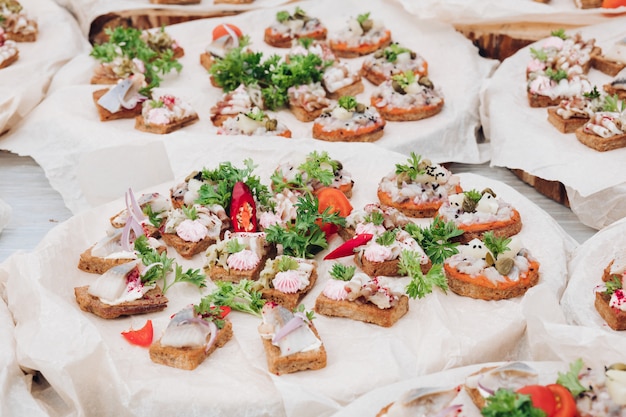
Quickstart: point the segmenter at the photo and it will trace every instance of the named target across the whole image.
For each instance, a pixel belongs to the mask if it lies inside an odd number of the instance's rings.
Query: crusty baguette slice
[[[548,115],[547,119],[556,129],[562,133],[574,133],[577,129],[585,124],[589,119],[588,117],[572,117],[568,119],[562,118],[557,112],[557,107],[549,107],[547,110]]]
[[[346,96],[356,96],[364,91],[364,85],[361,79],[360,79],[355,82],[349,85],[343,87],[333,92],[327,91],[327,97],[333,100],[337,100],[341,97]]]
[[[577,139],[585,145],[591,148],[602,152],[616,149],[626,147],[626,133],[621,135],[615,135],[609,138],[605,138],[592,134],[587,133],[583,131],[583,127],[579,127],[575,132]]]
[[[386,309],[381,309],[371,303],[364,303],[358,299],[354,301],[344,300],[333,300],[320,293],[316,300],[314,310],[319,314],[335,317],[342,317],[374,324],[384,327],[390,327],[408,312],[409,303],[408,302],[408,297],[404,295],[400,297],[398,304],[393,307]]]
[[[225,345],[233,337],[232,324],[229,320],[225,320],[224,328],[218,330],[215,341],[212,346],[207,350],[205,346],[195,347],[184,347],[180,348],[160,345],[160,339],[152,344],[149,348],[150,359],[155,363],[186,370],[193,370],[198,366],[210,355],[217,349]]]
[[[17,50],[15,54],[9,57],[0,63],[0,69],[5,68],[17,61],[19,57],[19,50]]]
[[[431,117],[441,112],[444,106],[444,100],[442,100],[438,103],[434,105],[422,106],[414,106],[403,108],[387,105],[380,107],[377,105],[382,99],[375,97],[371,97],[371,103],[379,112],[384,119],[390,121],[416,121]]]
[[[594,305],[599,314],[606,322],[610,328],[617,331],[626,330],[626,312],[609,306],[611,296],[601,292],[596,292]]]
[[[128,262],[133,259],[125,258],[104,258],[93,256],[91,253],[93,246],[82,252],[79,258],[78,268],[83,271],[96,274],[103,274],[114,266],[120,265]]]
[[[339,129],[330,131],[325,131],[322,125],[317,123],[313,124],[312,134],[314,138],[331,142],[372,142],[376,141],[382,137],[384,133],[385,121],[381,118],[378,122],[371,126],[354,130]]]
[[[196,254],[203,252],[212,244],[216,242],[214,238],[207,237],[197,242],[189,242],[184,240],[177,235],[172,233],[162,233],[161,237],[167,245],[171,246],[182,256],[187,259],[191,259]]]
[[[444,201],[435,201],[417,205],[411,201],[407,201],[399,203],[392,201],[391,195],[378,189],[377,194],[380,202],[383,206],[394,207],[409,217],[424,218],[434,217]]]
[[[520,214],[516,209],[513,209],[512,215],[510,219],[506,221],[497,222],[497,225],[489,224],[485,224],[481,227],[479,224],[469,225],[457,225],[459,229],[464,230],[463,234],[459,236],[457,240],[461,243],[467,243],[476,238],[481,240],[486,232],[492,232],[495,237],[510,237],[519,233],[523,226]]]
[[[299,352],[291,355],[281,356],[280,348],[272,344],[271,339],[261,338],[266,354],[267,363],[269,372],[279,375],[306,370],[315,370],[325,368],[327,361],[327,357],[325,348],[323,344],[317,349],[305,352]],[[309,326],[319,340],[319,335],[314,325],[311,323]]]
[[[76,299],[81,310],[92,313],[104,319],[113,319],[121,316],[141,314],[156,312],[164,310],[167,306],[168,300],[163,294],[160,287],[156,287],[148,291],[141,299],[122,303],[117,305],[109,305],[104,303],[94,296],[88,293],[89,286],[82,286],[74,289]]]
[[[626,63],[608,60],[604,56],[600,55],[595,55],[591,57],[591,61],[592,67],[610,76],[616,76],[622,69],[626,68]]]
[[[175,122],[167,125],[162,125],[146,124],[142,115],[135,117],[135,128],[139,130],[151,133],[160,134],[167,134],[194,123],[199,120],[198,114],[193,114]]]
[[[521,274],[516,284],[512,285],[493,288],[484,286],[476,283],[472,276],[464,274],[453,268],[448,264],[444,262],[444,270],[447,280],[449,289],[459,295],[477,299],[490,300],[498,300],[514,298],[523,295],[529,288],[534,286],[538,283],[539,277],[539,264],[534,260],[529,263],[529,269],[526,273]]]
[[[279,291],[273,288],[269,289],[263,289],[260,291],[263,299],[267,300],[269,302],[273,302],[281,305],[289,310],[295,309],[299,304],[302,299],[310,290],[314,285],[318,277],[316,269],[314,269],[309,278],[309,285],[301,290],[290,294]]]
[[[354,255],[354,261],[359,268],[370,277],[383,276],[395,277],[400,276],[404,276],[407,274],[401,274],[399,270],[399,259],[389,260],[382,262],[373,262],[358,253]],[[421,265],[422,274],[426,274],[432,266],[432,263],[429,259],[428,263]]]
[[[118,112],[112,113],[103,107],[98,104],[98,100],[105,94],[110,90],[108,89],[101,89],[93,92],[92,94],[93,100],[95,104],[101,121],[107,121],[138,117],[141,113],[142,107],[142,103],[137,103],[134,108],[130,109],[122,107]]]
[[[215,60],[213,56],[209,53],[208,52],[204,52],[200,54],[200,63],[208,72],[213,64],[214,64]]]

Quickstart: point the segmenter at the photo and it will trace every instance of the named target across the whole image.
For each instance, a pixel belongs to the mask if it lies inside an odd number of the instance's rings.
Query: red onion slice
[[[482,377],[478,379],[477,384],[478,387],[481,392],[482,395],[485,396],[484,393],[486,393],[488,397],[489,396],[493,395],[495,393],[494,389],[488,387],[482,384],[481,379],[482,381]]]
[[[123,228],[120,243],[123,249],[128,252],[133,252],[134,250],[132,247],[130,240],[131,221],[128,221],[131,219],[127,219],[127,221]]]
[[[129,188],[126,194],[126,203],[127,209],[129,213],[129,217],[134,217],[137,222],[139,223],[145,219],[146,217],[137,202],[133,192],[131,188]],[[130,204],[129,202],[130,199]]]
[[[305,322],[300,315],[294,315],[294,317],[290,320],[282,327],[275,333],[272,339],[272,343],[276,343],[293,331],[302,326]]]

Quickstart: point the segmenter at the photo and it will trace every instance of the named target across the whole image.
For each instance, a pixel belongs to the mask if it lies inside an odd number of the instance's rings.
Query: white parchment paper
[[[85,154],[104,148],[125,145],[148,147],[161,142],[167,150],[175,175],[183,175],[176,168],[176,160],[190,156],[196,150],[189,145],[191,138],[212,143],[212,148],[219,148],[222,143],[234,139],[215,135],[217,130],[209,120],[210,109],[222,96],[222,91],[210,85],[209,76],[199,62],[199,56],[210,41],[211,31],[216,24],[227,21],[236,24],[252,37],[252,47],[264,52],[265,56],[287,52],[267,45],[262,40],[263,30],[275,17],[276,9],[266,9],[222,19],[199,20],[169,27],[168,31],[185,49],[185,55],[181,60],[184,67],[180,74],[168,74],[158,92],[172,93],[188,101],[199,114],[199,122],[167,135],[157,135],[134,130],[134,120],[100,122],[91,95],[99,87],[88,84],[96,61],[86,54],[79,56],[61,70],[55,79],[49,96],[18,129],[0,140],[0,148],[31,156],[41,165],[54,188],[60,192],[67,206],[75,213],[92,206],[81,191],[76,167]],[[377,1],[366,5],[352,1],[336,3],[325,0],[304,5],[309,14],[322,17],[330,31],[339,30],[350,15],[370,10],[391,28],[394,39],[422,54],[428,60],[430,77],[443,91],[446,103],[442,112],[431,118],[415,122],[388,122],[384,136],[375,143],[380,147],[406,153],[415,151],[429,155],[432,160],[474,163],[487,161],[488,156],[478,148],[475,132],[479,125],[478,106],[478,93],[481,84],[493,68],[494,62],[479,57],[474,46],[450,26],[431,22],[420,22],[396,6]],[[312,123],[298,122],[288,109],[275,113],[293,132],[294,142],[311,137]],[[146,172],[131,164],[119,169],[115,159],[101,155],[102,166],[110,162],[110,169],[120,170],[135,182],[146,177]],[[360,101],[368,102],[373,86],[365,80],[366,91],[358,96]],[[361,66],[362,58],[346,61],[356,70]],[[331,14],[325,13],[330,7],[335,11]],[[100,174],[107,175],[111,170],[105,170]],[[249,137],[249,144],[256,140]]]
[[[84,53],[90,49],[88,43],[81,33],[76,22],[71,14],[51,0],[22,0],[23,11],[30,17],[37,21],[39,33],[35,42],[18,42],[19,59],[9,66],[0,70],[0,134],[12,128],[20,121],[44,98],[52,77],[60,67],[78,54]]]
[[[623,210],[614,211],[613,208],[624,204],[623,184],[626,180],[626,172],[622,169],[626,148],[605,152],[599,152],[585,146],[576,139],[575,134],[562,134],[547,121],[547,110],[543,108],[531,108],[528,103],[526,92],[525,70],[530,58],[530,48],[537,47],[543,41],[522,49],[502,63],[485,85],[485,89],[481,93],[481,118],[486,136],[490,139],[492,155],[491,165],[520,169],[540,178],[562,182],[567,188],[572,209],[586,225],[600,229],[623,216]],[[608,23],[584,28],[579,31],[585,39],[595,38],[597,45],[606,50],[626,35],[626,17],[619,17]],[[601,91],[603,85],[614,79],[592,68],[588,77]]]
[[[164,415],[177,413],[185,416],[207,415],[231,415],[236,407],[238,414],[255,415],[322,416],[332,414],[374,388],[445,369],[477,363],[515,359],[526,355],[525,331],[526,323],[522,309],[526,296],[511,300],[490,302],[462,297],[437,290],[423,299],[410,301],[410,312],[389,329],[347,319],[318,316],[315,322],[328,354],[327,367],[321,370],[274,376],[267,372],[265,355],[257,330],[260,319],[236,311],[231,314],[234,330],[234,339],[217,351],[194,371],[182,371],[151,363],[145,349],[129,345],[120,335],[121,331],[142,326],[146,319],[153,319],[157,337],[167,324],[171,315],[184,305],[198,302],[203,294],[213,289],[213,283],[201,293],[185,284],[176,285],[167,293],[170,303],[164,312],[116,320],[104,320],[81,311],[74,300],[73,288],[93,282],[94,277],[75,268],[79,255],[103,234],[110,216],[123,207],[122,199],[75,216],[51,231],[34,251],[19,258],[11,257],[0,268],[8,271],[8,304],[17,321],[16,336],[20,364],[41,371],[63,399],[81,415]],[[327,150],[332,157],[340,160],[356,181],[351,202],[355,208],[375,200],[378,180],[406,160],[406,156],[381,149],[372,144],[321,143],[311,140],[275,142],[273,138],[223,141],[220,147],[214,149],[209,141],[195,143],[196,151],[185,161],[173,163],[176,170],[188,165],[189,171],[205,167],[212,168],[225,159],[240,167],[242,159],[251,158],[258,164],[257,173],[266,184],[270,175],[278,163],[301,158],[313,150]],[[462,186],[467,189],[489,187],[520,211],[524,226],[519,236],[541,264],[539,284],[530,290],[557,301],[565,288],[569,255],[576,245],[552,218],[516,191],[502,183],[472,174],[460,174]],[[319,281],[302,302],[311,310],[328,277],[327,271],[333,262],[322,261],[324,251],[318,255]],[[198,255],[191,260],[179,260],[186,267],[202,267],[202,256]],[[144,190],[166,193],[175,181]],[[331,239],[330,250],[339,244],[340,238]],[[533,305],[539,311],[544,305]]]

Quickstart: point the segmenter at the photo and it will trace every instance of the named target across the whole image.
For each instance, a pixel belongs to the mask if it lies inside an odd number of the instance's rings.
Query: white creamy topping
[[[322,115],[315,120],[316,124],[321,125],[323,130],[328,132],[340,129],[351,131],[355,131],[361,128],[371,126],[382,123],[383,121],[379,113],[374,107],[368,106],[363,113],[347,111],[338,106],[329,113],[322,113]]]
[[[387,80],[373,90],[372,97],[380,99],[376,106],[381,107],[403,108],[416,107],[421,107],[437,105],[443,101],[443,95],[439,89],[431,89],[419,84],[416,80],[406,88],[406,93],[402,94],[396,91],[393,87],[393,81]]]
[[[287,127],[283,124],[279,122],[278,123],[275,130],[268,130],[266,126],[265,119],[261,121],[258,121],[251,118],[242,113],[234,117],[227,119],[218,130],[217,134],[232,135],[263,136],[272,136],[279,135],[287,131]]]
[[[18,54],[17,42],[10,40],[5,40],[3,45],[0,37],[0,64]]]
[[[614,44],[603,56],[608,60],[626,64],[626,39],[622,39]]]
[[[353,17],[348,20],[347,25],[343,30],[335,33],[329,34],[328,38],[330,42],[345,42],[348,47],[357,47],[364,44],[376,44],[380,43],[382,39],[386,38],[388,34],[386,29],[380,21],[374,20],[372,28],[364,33],[359,22]]]
[[[603,138],[608,138],[626,133],[626,120],[621,120],[623,116],[626,119],[626,114],[622,115],[614,112],[596,112],[583,127],[583,131],[587,133],[594,134]]]
[[[363,68],[382,74],[387,78],[391,78],[392,75],[401,74],[407,71],[410,71],[419,74],[425,75],[427,71],[424,58],[417,54],[412,60],[410,52],[403,52],[397,55],[396,61],[388,61],[384,56],[377,58],[372,55],[366,57],[363,63]]]
[[[128,263],[116,266],[110,269],[102,275],[98,277],[96,281],[91,284],[88,289],[89,294],[99,298],[100,301],[109,305],[118,305],[122,303],[136,300],[142,298],[146,292],[155,287],[155,285],[149,286],[144,286],[141,281],[141,274],[134,272],[140,261],[133,261]]]
[[[146,124],[165,125],[171,124],[188,117],[195,115],[196,113],[189,104],[176,97],[170,96],[162,96],[158,101],[149,100],[145,101],[141,111]]]
[[[349,67],[344,63],[337,63],[327,68],[324,72],[322,78],[323,78],[324,88],[331,93],[335,92],[344,87],[354,84],[360,80],[360,75],[355,72],[351,72]]]
[[[218,213],[225,215],[224,210],[221,206],[216,205],[207,207],[199,205],[193,205],[197,213],[197,219],[194,220],[194,225],[200,224],[207,229],[207,236],[216,239],[220,236],[222,225],[222,221],[218,215]],[[187,220],[190,220],[183,211],[182,209],[173,209],[170,213],[164,227],[164,233],[176,233],[178,226]]]
[[[298,106],[309,112],[328,107],[330,104],[330,100],[326,98],[326,92],[320,82],[291,87],[288,90],[289,102],[290,106]]]
[[[329,279],[326,283],[323,290],[323,294],[327,297],[331,299],[336,301],[343,300],[347,298],[348,294],[345,288],[345,281],[334,279]]]

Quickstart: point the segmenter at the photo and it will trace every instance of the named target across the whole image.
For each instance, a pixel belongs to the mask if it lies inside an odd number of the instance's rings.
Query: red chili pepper
[[[224,319],[231,311],[231,307],[229,306],[211,306],[211,310],[218,308],[220,309],[220,319]]]
[[[235,184],[233,188],[230,209],[230,215],[233,228],[235,232],[257,232],[256,204],[251,191],[247,185],[240,181]]]
[[[349,256],[354,254],[354,249],[360,246],[365,244],[373,238],[373,234],[360,234],[355,236],[351,239],[345,242],[334,250],[325,256],[323,260],[329,260]]]
[[[150,346],[152,342],[153,338],[153,326],[151,320],[147,320],[147,321],[143,328],[136,330],[131,329],[127,331],[121,332],[122,335],[129,343],[145,347]]]

